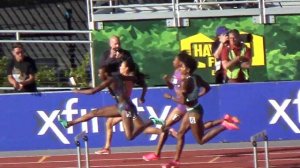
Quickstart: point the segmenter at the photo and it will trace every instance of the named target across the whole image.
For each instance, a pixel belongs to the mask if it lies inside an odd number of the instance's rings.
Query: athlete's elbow
[[[210,85],[208,84],[205,85],[201,87],[203,87],[203,91],[202,92],[206,93],[210,91],[211,89]]]

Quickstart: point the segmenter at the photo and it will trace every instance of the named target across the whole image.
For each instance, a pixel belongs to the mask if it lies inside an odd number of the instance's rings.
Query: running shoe
[[[108,148],[103,148],[97,151],[95,151],[95,154],[100,154],[98,155],[107,154],[111,154],[111,150]]]
[[[177,161],[174,160],[166,164],[162,165],[162,168],[178,168],[180,163],[181,162]]]
[[[58,120],[60,123],[64,128],[68,128],[68,122],[66,120],[62,119],[59,117]]]
[[[158,118],[151,116],[148,118],[156,125],[164,125],[164,121]]]
[[[143,160],[148,161],[152,161],[160,159],[160,157],[154,153],[150,153],[148,154],[147,154],[143,156]]]
[[[177,131],[175,129],[171,128],[169,130],[169,135],[170,135],[175,138],[177,138]]]
[[[225,120],[222,122],[222,126],[223,126],[228,130],[235,130],[239,129],[239,127],[233,123],[229,122]]]
[[[225,120],[231,123],[238,123],[236,124],[240,123],[240,121],[237,117],[233,116],[232,116],[229,114],[225,114],[224,119]]]

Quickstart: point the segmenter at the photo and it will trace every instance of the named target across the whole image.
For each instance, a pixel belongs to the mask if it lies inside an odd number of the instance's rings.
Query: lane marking
[[[38,163],[42,163],[44,161],[51,156],[43,156],[42,158],[38,160]]]
[[[70,159],[72,160],[63,160],[63,161],[58,158],[57,159],[59,160],[53,160],[55,161],[49,160],[45,160],[50,157],[56,158],[54,157],[69,156],[76,156],[73,154],[64,154],[66,155],[62,155],[46,156],[40,155],[39,163],[40,162],[42,163],[40,164],[53,163],[68,163],[73,162],[78,160],[76,160]],[[215,156],[217,158],[213,158],[210,162],[215,162],[212,164],[219,163],[226,163],[231,162],[232,164],[232,161],[216,161],[217,159],[222,157],[223,156],[227,156],[227,154],[209,154],[209,156],[205,156],[201,155],[195,156],[193,156],[197,158],[202,157],[202,158]],[[269,151],[270,156],[271,155],[276,155],[289,154],[287,155],[295,154],[299,154],[300,152],[298,147],[292,149],[296,151],[285,151],[282,148],[283,152],[275,151]],[[103,161],[104,160],[136,160],[136,159],[140,160],[140,157],[133,157],[124,159],[107,158],[97,159],[93,159],[90,161],[96,162],[99,160]],[[36,162],[23,162],[15,163],[17,162],[11,163],[1,163],[0,161],[0,168],[2,164],[3,165],[16,165],[27,164],[38,163]],[[277,159],[275,160],[271,159],[270,161],[274,162],[281,161],[295,161],[299,158],[280,158],[282,159]],[[39,157],[35,156],[29,156],[25,157],[23,156],[21,157],[4,157],[7,158],[30,158],[37,157],[36,160]],[[247,152],[247,154],[245,153],[237,154],[240,156],[244,156],[253,155]],[[203,164],[209,162],[189,162],[192,163]],[[126,152],[122,153],[120,152],[115,154],[134,153],[136,154],[136,152]],[[145,166],[149,164],[147,164],[139,164],[139,166]],[[192,152],[195,150],[187,150],[187,152]],[[108,166],[103,166],[106,167],[114,167],[110,165],[106,165]],[[183,163],[184,165],[188,165],[190,163]],[[135,167],[134,165],[130,165],[130,167]],[[206,150],[197,150],[200,151],[208,151]],[[272,149],[277,149],[277,147],[275,148],[269,148]],[[173,158],[171,157],[163,157],[166,158]],[[233,167],[236,168],[241,168],[239,167]],[[260,161],[264,161],[262,160],[257,160]],[[239,149],[243,149],[245,148],[241,148]],[[155,164],[153,165],[157,165],[159,164]],[[2,160],[3,158],[0,157]],[[240,152],[238,151],[237,151],[235,152]],[[113,166],[118,166],[116,165],[115,165]]]
[[[220,147],[222,148],[214,149],[216,148],[208,149],[204,148],[194,149],[188,149],[184,151],[187,152],[204,151],[226,151],[237,150],[236,152],[240,151],[240,150],[244,151],[245,150],[249,150],[249,147],[239,147],[241,148],[235,147],[230,147],[226,148]],[[285,149],[281,149],[282,151],[287,150],[291,150],[291,149],[295,150],[299,150],[300,148],[300,146],[294,146],[285,145],[281,146],[274,146],[276,147],[271,146],[267,149],[274,150],[275,150],[279,148],[287,148]],[[129,152],[125,152],[121,151],[123,152],[117,152],[113,154],[130,154],[141,153],[145,153],[148,151],[141,151]],[[0,156],[0,159],[7,158],[24,158],[23,154],[22,156]],[[64,154],[56,154],[52,156],[59,156],[57,157],[64,156],[72,156],[75,154],[71,154],[68,153]],[[31,155],[33,154],[25,156],[25,158],[32,158],[41,156],[41,157],[45,155]],[[167,153],[168,152],[174,152],[174,150],[167,149],[169,150],[163,150]],[[258,147],[261,148],[263,149],[263,147]],[[252,153],[252,151],[248,152],[251,153]],[[70,91],[65,91],[68,92]],[[271,152],[273,151],[268,151]],[[291,152],[286,152],[289,153]],[[3,153],[5,153],[4,151]],[[215,155],[217,155],[216,153]]]
[[[67,163],[77,161],[72,159],[68,160],[61,160],[60,155],[57,159],[55,156],[56,160],[46,161],[45,160],[50,157],[53,157],[51,156],[44,156],[38,161],[41,163],[60,163],[58,162]],[[92,162],[103,161],[112,161],[131,160],[140,160],[140,157],[131,157],[129,158],[122,158],[124,159],[116,158],[110,158],[93,159],[89,160]],[[24,162],[0,162],[0,168],[1,166],[2,165],[16,165],[27,164],[38,163],[36,162],[26,161]],[[202,158],[215,156],[215,158],[210,161],[216,161],[213,163],[233,162],[231,161],[219,161],[213,160],[224,156],[228,156],[226,155],[210,155],[208,156],[193,156],[196,158],[202,157]],[[279,158],[275,159],[270,159],[270,161],[292,161],[299,160],[299,158]],[[290,154],[288,155],[295,154],[299,154],[300,152],[283,152],[281,153],[277,152],[275,153],[270,153],[270,155],[279,155]],[[251,154],[238,154],[241,156],[249,156],[253,154]],[[174,157],[162,157],[162,159],[169,159]],[[197,162],[200,163],[209,163],[207,162]],[[71,156],[76,156],[74,155],[73,155]],[[257,161],[262,161],[260,160],[259,160]]]
[[[141,167],[146,166],[144,167],[153,166],[161,166],[162,164],[163,163],[155,164],[151,164],[147,163],[149,164],[123,164],[119,165],[121,164],[109,165],[93,166],[93,168],[97,168],[97,167],[101,168],[105,167],[106,168],[124,167]],[[207,164],[207,162],[190,162],[186,163],[181,163],[179,164],[183,166],[196,165],[203,164]],[[226,161],[222,162],[219,162],[224,164],[229,163],[233,163],[230,161]],[[76,167],[60,167],[63,168],[78,168]],[[241,168],[239,167],[231,167],[234,168]]]
[[[209,161],[208,163],[212,163],[220,158],[219,156],[217,157],[216,157]]]
[[[110,165],[92,166],[95,167],[105,167],[109,168],[118,167],[135,167],[140,166],[138,167],[147,166],[159,166],[162,164],[139,164],[135,165],[129,164],[123,164],[119,165]],[[2,165],[22,165],[27,164],[25,165],[31,164],[38,163],[36,162],[15,162],[11,163],[0,163],[0,167]],[[299,158],[290,158],[282,159],[276,158],[278,159],[272,159],[269,161],[275,163],[273,162],[290,161],[299,161]],[[78,160],[69,160],[65,161],[49,161],[43,162],[40,164],[58,163],[73,163],[77,161]],[[180,164],[182,165],[186,165],[203,164],[208,164],[209,162],[202,161],[198,162],[184,162]],[[231,160],[228,160],[224,161],[216,161],[212,163],[214,164],[222,164],[233,163],[235,162]],[[103,162],[103,159],[93,159],[89,161],[92,162]],[[251,159],[250,161],[245,162],[247,163],[252,163]],[[63,168],[74,168],[72,167],[60,167]],[[264,160],[257,160],[260,162],[266,161]],[[119,159],[117,160],[121,160],[123,159]],[[45,157],[47,157],[46,155]],[[235,166],[234,168],[236,168]],[[140,161],[140,158],[139,159]]]

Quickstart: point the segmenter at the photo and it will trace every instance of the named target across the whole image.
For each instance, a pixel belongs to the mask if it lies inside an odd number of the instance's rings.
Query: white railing
[[[92,30],[82,31],[84,30],[0,30],[0,35],[5,36],[9,36],[10,39],[8,39],[4,40],[0,39],[0,43],[14,43],[18,42],[23,43],[34,43],[38,44],[49,43],[64,44],[62,43],[77,44],[89,44],[89,49],[91,69],[92,74],[91,75],[92,83],[94,87],[95,85],[94,64],[93,54],[92,47],[92,35],[91,37]],[[42,37],[46,35],[50,37],[54,37],[61,36],[60,40],[54,39],[56,40],[40,40],[38,36],[40,35]],[[75,35],[79,35],[80,34],[84,34],[88,37],[85,39],[75,39]],[[64,37],[62,36],[73,36],[72,38]],[[36,37],[30,37],[30,35],[34,36]]]
[[[27,39],[30,37],[22,37],[22,35],[42,35],[40,36],[46,35],[53,36],[58,35],[65,36],[65,35],[69,36],[79,34],[84,34],[88,35],[92,32],[90,31],[84,31],[78,30],[80,31],[72,30],[0,30],[0,35],[2,34],[9,35],[13,35],[14,37],[14,39],[4,40],[0,39],[0,43],[13,43],[17,42],[28,43],[92,43],[92,41],[91,39],[81,40],[75,40],[77,39],[71,40],[47,40],[31,39]]]
[[[268,15],[285,14],[283,13],[290,14],[294,13],[299,14],[300,12],[300,0],[252,0],[220,1],[200,0],[194,0],[194,2],[184,3],[186,2],[180,2],[180,0],[172,0],[168,3],[134,4],[120,4],[118,0],[107,0],[107,5],[103,6],[104,0],[90,0],[91,10],[92,22],[99,22],[119,20],[126,20],[161,19],[170,19],[179,20],[180,18],[203,17],[220,17],[245,15],[252,16],[258,16],[261,23],[267,23],[266,16]],[[179,21],[176,22],[180,23]]]

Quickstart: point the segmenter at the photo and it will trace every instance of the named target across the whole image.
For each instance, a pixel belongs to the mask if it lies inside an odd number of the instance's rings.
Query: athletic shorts
[[[118,106],[118,110],[121,115],[123,112],[126,112],[126,116],[129,117],[136,117],[137,113],[137,110],[134,104],[129,102],[125,102],[123,103],[119,103]]]
[[[189,112],[195,112],[201,114],[203,114],[203,108],[201,104],[196,104],[195,106],[191,107],[186,107],[186,111]]]

